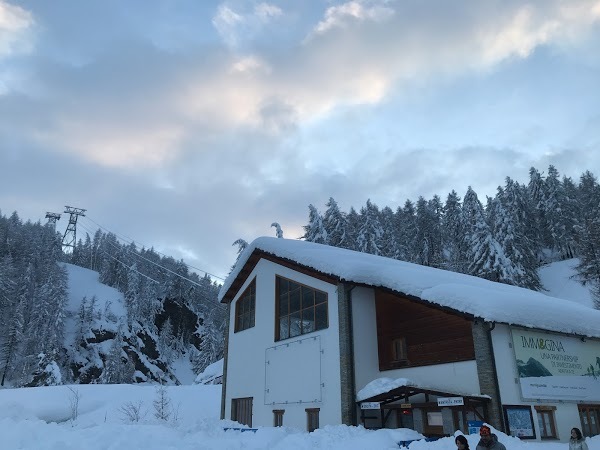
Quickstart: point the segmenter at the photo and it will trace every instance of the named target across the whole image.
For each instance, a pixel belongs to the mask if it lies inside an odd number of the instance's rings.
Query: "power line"
[[[132,253],[136,256],[160,268],[165,271],[170,273],[190,283],[200,287],[204,286],[171,270],[155,262],[144,257],[136,252],[133,252],[125,247],[125,249],[128,253]],[[110,242],[106,241],[109,245],[118,250],[122,250],[122,248],[116,246]],[[80,225],[85,229],[90,232],[92,231],[83,225]],[[105,253],[107,252],[102,252]]]
[[[151,281],[157,284],[161,284],[161,283],[146,275],[133,268],[132,266],[129,266],[125,263],[121,261],[117,258],[102,250],[99,250],[103,253],[116,261],[125,267],[129,270],[132,270],[138,274]]]
[[[89,220],[97,226],[102,229],[118,237],[122,240],[128,243],[136,243],[136,240],[127,237],[114,232],[101,225],[88,216],[84,216]],[[220,280],[224,281],[226,279],[224,278],[208,272],[202,269],[198,268],[186,263],[182,260],[181,262],[187,267],[204,273]],[[169,258],[170,256],[162,253],[156,250],[152,247],[148,246],[138,241],[137,242],[145,248],[152,248],[154,252],[164,257]]]

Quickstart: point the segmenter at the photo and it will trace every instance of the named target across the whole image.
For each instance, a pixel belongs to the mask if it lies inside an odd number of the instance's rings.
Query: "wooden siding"
[[[437,309],[429,305],[420,304],[410,299],[379,290],[375,290],[379,367],[381,371],[407,367],[413,367],[461,361],[474,360],[475,354],[470,320],[462,316]],[[392,340],[403,336],[406,340],[408,361],[392,361]]]

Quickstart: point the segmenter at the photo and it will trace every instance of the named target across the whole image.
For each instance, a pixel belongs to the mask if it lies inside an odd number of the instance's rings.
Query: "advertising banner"
[[[593,402],[600,401],[600,341],[584,341],[580,338],[518,329],[511,329],[513,345],[523,399],[532,400],[538,399]]]

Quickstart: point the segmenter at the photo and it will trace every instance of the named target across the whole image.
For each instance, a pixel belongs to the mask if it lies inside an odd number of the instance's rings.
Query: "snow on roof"
[[[397,388],[406,386],[413,387],[425,390],[439,392],[445,392],[449,394],[460,395],[468,397],[491,398],[488,396],[475,393],[458,392],[455,388],[437,386],[435,387],[422,385],[406,378],[390,379],[392,378],[383,377],[374,380],[370,382],[356,394],[356,400],[360,402],[381,394],[389,392]]]
[[[538,292],[467,275],[419,265],[379,256],[299,240],[265,237],[261,237],[254,240],[242,253],[235,267],[225,281],[219,293],[219,300],[223,299],[252,253],[257,250],[288,260],[347,282],[385,288],[483,319],[489,322],[497,322],[564,333],[600,338],[600,311],[566,300],[548,296]]]

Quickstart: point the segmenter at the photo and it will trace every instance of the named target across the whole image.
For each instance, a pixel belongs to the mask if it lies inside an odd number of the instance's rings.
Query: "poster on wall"
[[[600,402],[600,341],[586,341],[579,338],[547,333],[516,329],[511,329],[512,339],[522,396],[524,400],[546,399],[551,400]]]
[[[535,439],[535,434],[532,411],[530,406],[516,405],[513,406],[505,404],[504,409],[505,418],[509,433],[511,436],[518,437],[522,439]]]

